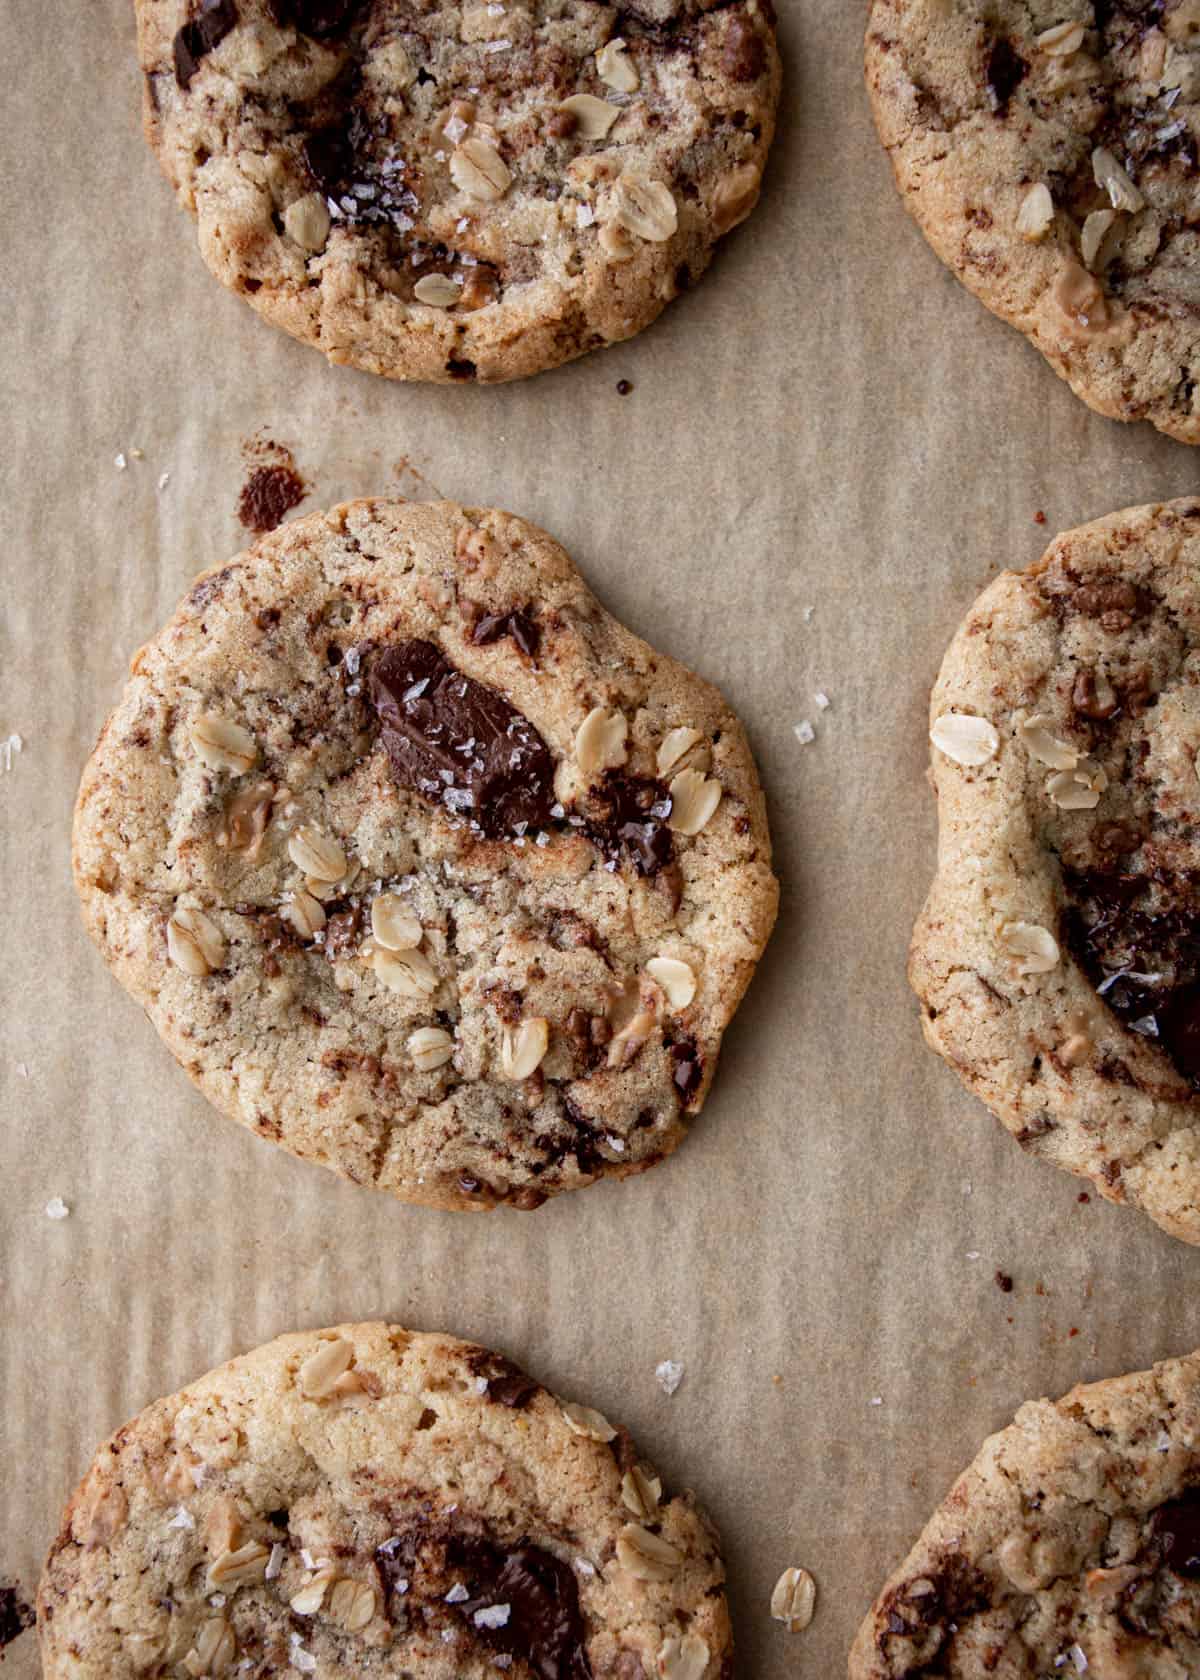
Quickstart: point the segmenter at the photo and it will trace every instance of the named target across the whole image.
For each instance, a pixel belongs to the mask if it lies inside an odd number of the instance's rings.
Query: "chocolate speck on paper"
[[[286,517],[305,497],[309,488],[298,470],[291,451],[279,443],[259,437],[247,440],[242,448],[248,473],[238,500],[237,515],[244,528],[257,536],[275,530]]]
[[[6,1648],[23,1633],[34,1626],[35,1618],[33,1609],[22,1597],[17,1587],[0,1584],[0,1661]]]

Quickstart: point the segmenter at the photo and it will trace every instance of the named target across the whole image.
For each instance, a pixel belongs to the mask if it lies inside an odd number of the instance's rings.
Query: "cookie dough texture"
[[[1185,1680],[1200,1668],[1200,1355],[1191,1355],[1132,1375],[1077,1387],[1060,1400],[1027,1402],[1009,1427],[990,1438],[947,1496],[901,1567],[890,1578],[856,1637],[849,1664],[850,1680],[900,1680],[935,1674],[951,1680],[1091,1674],[1101,1680]]]
[[[503,512],[382,500],[352,503],[290,523],[196,583],[166,628],[134,658],[131,679],[84,772],[77,808],[74,861],[86,925],[118,978],[142,1005],[182,1066],[219,1109],[296,1154],[406,1199],[444,1207],[535,1206],[556,1192],[644,1170],[678,1145],[710,1086],[721,1040],[771,929],[777,897],[762,795],[743,731],[715,689],[639,640],[606,615],[562,549],[541,531]]]
[[[479,1680],[507,1671],[516,1680],[716,1680],[730,1671],[731,1643],[718,1538],[689,1493],[672,1494],[640,1459],[630,1437],[590,1409],[564,1404],[497,1354],[444,1336],[367,1323],[280,1337],[147,1408],[103,1446],[67,1508],[41,1580],[37,1618],[47,1680],[153,1680],[160,1676],[313,1674],[320,1680]]]
[[[987,307],[1022,331],[1089,405],[1114,419],[1143,419],[1184,442],[1200,444],[1200,240],[1195,229],[1200,216],[1200,16],[1193,0],[986,0],[872,0],[865,67],[876,120],[904,200],[938,255]]]
[[[909,964],[927,1039],[1031,1154],[1086,1178],[1108,1199],[1140,1207],[1174,1236],[1200,1243],[1200,921],[1200,776],[1200,501],[1186,500],[1123,511],[1058,537],[1035,566],[997,577],[972,608],[947,653],[931,702],[933,776],[940,823],[937,875],[915,931]]]
[[[503,381],[531,374],[637,333],[706,268],[716,240],[748,215],[757,200],[781,79],[770,0],[644,0],[622,11],[594,0],[494,0],[460,4],[383,0],[136,0],[146,134],[182,205],[197,218],[201,252],[210,270],[268,320],[339,362],[398,379]]]

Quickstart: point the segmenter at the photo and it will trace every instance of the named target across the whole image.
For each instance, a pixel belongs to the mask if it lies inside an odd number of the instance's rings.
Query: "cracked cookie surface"
[[[355,502],[293,522],[196,583],[167,627],[135,657],[132,677],[84,773],[77,808],[73,862],[87,926],[119,980],[143,1006],[177,1059],[218,1109],[298,1155],[406,1199],[446,1207],[535,1206],[556,1192],[645,1169],[678,1145],[710,1086],[722,1036],[766,943],[778,901],[762,795],[743,731],[715,689],[633,636],[605,613],[561,548],[537,529],[503,512],[383,500]]]
[[[322,350],[331,361],[402,379],[499,381],[528,375],[639,332],[707,267],[716,240],[748,215],[757,200],[781,79],[770,0],[642,0],[621,10],[592,0],[481,0],[477,5],[411,0],[136,0],[147,136],[182,204],[197,217],[201,253],[211,271],[269,321]]]
[[[718,1536],[689,1493],[672,1493],[639,1457],[630,1436],[590,1408],[562,1402],[502,1356],[453,1338],[369,1322],[280,1337],[148,1407],[106,1442],[69,1503],[39,1585],[38,1622],[45,1676],[89,1680],[309,1673],[321,1679],[476,1680],[503,1672],[518,1680],[720,1680],[731,1672],[731,1641]]]
[[[873,0],[867,34],[866,70],[875,116],[904,200],[936,252],[977,298],[1024,333],[1084,400],[1101,413],[1124,420],[1146,419],[1181,441],[1200,444],[1200,172],[1200,11],[1195,0],[931,0]]]
[[[1200,1354],[1122,1377],[1077,1387],[1057,1402],[1042,1400],[1023,1405],[1011,1425],[985,1442],[885,1587],[857,1636],[849,1664],[850,1680],[902,1680],[919,1675],[971,1680],[992,1676],[1094,1675],[1103,1680],[1181,1680],[1200,1671]]]
[[[1200,1243],[1200,529],[1200,501],[1184,500],[1123,511],[1058,537],[1035,566],[997,578],[975,604],[950,646],[931,699],[933,775],[939,811],[938,872],[914,934],[909,966],[927,1040],[1035,1156],[1090,1179],[1104,1197],[1138,1206],[1175,1236]]]

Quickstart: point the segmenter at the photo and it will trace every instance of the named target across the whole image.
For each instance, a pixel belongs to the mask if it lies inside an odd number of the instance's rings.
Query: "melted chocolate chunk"
[[[420,203],[410,184],[407,164],[395,153],[386,134],[376,133],[362,110],[352,107],[337,121],[309,134],[303,142],[302,156],[311,179],[325,197],[333,221],[347,225],[388,224],[403,232],[411,228]]]
[[[626,776],[618,771],[608,771],[593,795],[603,814],[587,823],[586,832],[593,843],[616,864],[624,854],[633,862],[639,874],[653,877],[673,859],[672,835],[665,819],[670,815],[671,801],[667,791],[658,781]]]
[[[240,494],[238,505],[238,517],[244,528],[256,534],[264,534],[277,528],[287,514],[304,499],[306,488],[304,482],[290,466],[279,464],[255,468],[250,474]]]
[[[510,1409],[523,1410],[540,1390],[540,1386],[514,1363],[503,1356],[480,1347],[468,1355],[467,1363],[474,1372],[488,1382],[486,1399]]]
[[[1151,1530],[1160,1544],[1164,1564],[1177,1574],[1191,1578],[1200,1577],[1200,1492],[1192,1491],[1180,1499],[1160,1506],[1152,1515]]]
[[[315,38],[322,39],[346,31],[360,7],[361,0],[272,0],[271,9],[277,23],[286,27],[292,27]]]
[[[386,649],[371,661],[368,689],[395,782],[463,818],[489,839],[544,827],[550,822],[554,768],[550,752],[536,730],[502,695],[457,671],[434,644],[417,639]]]
[[[1013,95],[1027,73],[1029,65],[1019,55],[1009,39],[1003,37],[993,40],[987,55],[985,71],[987,93],[993,112],[1000,116],[1006,115]]]
[[[592,1680],[585,1645],[586,1634],[575,1575],[569,1566],[541,1548],[523,1541],[506,1553],[482,1537],[455,1534],[447,1543],[447,1561],[451,1568],[464,1572],[471,1597],[456,1607],[477,1636],[495,1648],[527,1663],[538,1680]],[[501,1627],[480,1626],[475,1619],[478,1612],[501,1604],[509,1607],[508,1619]]]
[[[507,636],[511,637],[521,652],[530,657],[535,655],[540,644],[540,631],[528,607],[510,609],[506,612],[485,614],[479,619],[471,633],[471,642],[476,645],[488,645]]]
[[[200,0],[200,4],[174,36],[173,56],[176,81],[181,88],[186,89],[203,59],[229,34],[240,20],[234,0]]]
[[[537,1136],[536,1145],[546,1156],[545,1166],[558,1165],[569,1155],[574,1155],[580,1172],[584,1174],[600,1174],[606,1165],[606,1159],[601,1152],[599,1134],[593,1122],[570,1097],[563,1097],[565,1116],[573,1130],[565,1135],[548,1133]]]
[[[34,1626],[35,1616],[33,1609],[21,1598],[16,1588],[11,1586],[0,1586],[0,1652],[24,1632]]]
[[[1200,894],[1200,879],[1176,878],[1161,870],[1142,874],[1063,871],[1069,901],[1064,920],[1065,942],[1109,1008],[1137,1033],[1161,1045],[1181,1074],[1200,1090],[1200,919],[1192,908]]]
[[[481,1531],[432,1519],[418,1527],[397,1535],[375,1551],[375,1562],[389,1616],[394,1596],[400,1594],[406,1607],[422,1604],[426,1614],[435,1604],[439,1613],[459,1615],[474,1638],[525,1663],[537,1680],[592,1680],[586,1649],[586,1624],[579,1604],[577,1579],[569,1566],[523,1538],[510,1548],[499,1547]],[[501,1627],[476,1623],[477,1612],[507,1606],[509,1615]],[[468,1597],[448,1605],[445,1595],[451,1584],[465,1586]]]
[[[674,1066],[673,1081],[682,1106],[687,1107],[693,1099],[700,1087],[703,1075],[703,1063],[696,1042],[690,1038],[682,1038],[671,1045],[671,1055]]]

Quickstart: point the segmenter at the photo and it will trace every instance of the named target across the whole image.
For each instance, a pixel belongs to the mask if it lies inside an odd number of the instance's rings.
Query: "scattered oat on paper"
[[[684,1367],[681,1362],[670,1360],[664,1360],[657,1365],[655,1373],[659,1386],[667,1396],[673,1396],[681,1384],[684,1374]]]
[[[46,1205],[44,1210],[47,1217],[53,1220],[61,1220],[67,1218],[70,1212],[70,1208],[60,1196],[54,1196]]]

